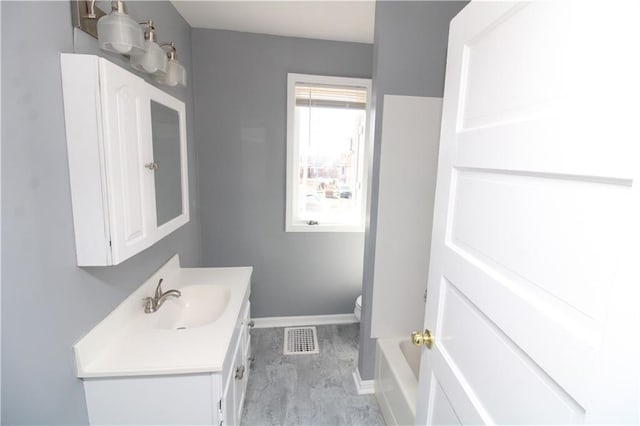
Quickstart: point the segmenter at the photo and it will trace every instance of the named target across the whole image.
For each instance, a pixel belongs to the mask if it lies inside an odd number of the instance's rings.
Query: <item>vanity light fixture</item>
[[[187,82],[186,71],[184,67],[176,58],[176,51],[175,42],[168,43],[162,43],[161,46],[169,47],[169,48],[166,54],[168,59],[165,72],[159,71],[155,74],[155,80],[162,84],[170,86],[178,86],[176,85],[186,86]]]
[[[184,66],[177,61],[175,42],[157,43],[156,28],[152,20],[148,20],[138,23],[125,13],[125,5],[123,0],[111,0],[112,11],[108,14],[96,6],[96,0],[71,0],[73,26],[97,38],[101,49],[127,56],[131,66],[135,69],[152,75],[155,81],[168,86],[187,86],[187,74]],[[140,25],[146,26],[144,32]]]
[[[144,36],[142,30],[136,21],[127,15],[124,10],[124,4],[122,0],[114,0],[112,3],[112,12],[98,19],[97,29],[99,44],[101,49],[121,54],[138,55],[145,53],[144,40]]]
[[[130,59],[130,63],[132,67],[138,70],[152,74],[159,72],[166,72],[167,64],[168,61],[166,52],[163,49],[156,41],[155,27],[153,21],[150,20],[139,23],[146,26],[144,37],[145,38],[144,45],[145,50],[143,54],[137,55],[131,55]]]

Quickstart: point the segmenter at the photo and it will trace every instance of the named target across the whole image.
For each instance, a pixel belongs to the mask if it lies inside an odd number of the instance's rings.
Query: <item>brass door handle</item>
[[[433,344],[433,336],[429,330],[425,328],[424,332],[415,331],[411,333],[411,337],[412,343],[416,346],[425,346],[429,349],[431,349]]]

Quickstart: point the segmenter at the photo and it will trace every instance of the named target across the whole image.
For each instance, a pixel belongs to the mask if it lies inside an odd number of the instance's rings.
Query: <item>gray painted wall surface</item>
[[[169,91],[187,104],[190,168],[191,222],[155,245],[118,266],[95,268],[78,268],[75,264],[75,251],[67,161],[59,53],[74,51],[74,32],[72,28],[69,2],[3,2],[2,12],[2,313],[2,424],[86,424],[88,420],[81,381],[75,378],[72,345],[102,319],[164,262],[178,251],[185,266],[199,266],[201,260],[195,178],[195,155],[192,119],[192,84],[186,89],[176,89]],[[138,20],[151,17],[156,23],[161,39],[178,41],[178,57],[190,71],[191,29],[169,2],[128,3],[130,14]],[[81,33],[76,35],[76,52],[97,52],[97,41]]]
[[[375,107],[374,154],[372,170],[369,223],[365,235],[364,265],[363,272],[363,293],[358,368],[363,380],[374,379],[375,355],[375,339],[371,339],[371,312],[377,216],[382,120],[384,106],[383,99],[385,94],[399,95],[443,97],[444,81],[449,22],[468,3],[453,1],[377,1],[376,6],[374,42],[373,87]],[[416,330],[423,324],[416,324]],[[413,330],[407,330],[407,334]]]
[[[254,265],[252,285],[252,317],[352,313],[355,299],[361,292],[364,233],[285,233],[286,115],[286,82],[288,72],[371,78],[372,46],[367,44],[337,42],[263,35],[217,30],[193,29],[193,39],[195,92],[196,128],[204,265],[213,266]]]

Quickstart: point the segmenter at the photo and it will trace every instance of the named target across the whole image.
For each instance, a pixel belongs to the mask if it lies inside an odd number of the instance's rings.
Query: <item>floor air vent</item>
[[[317,340],[316,327],[289,327],[284,329],[284,355],[305,354],[318,354],[319,352],[318,344]]]

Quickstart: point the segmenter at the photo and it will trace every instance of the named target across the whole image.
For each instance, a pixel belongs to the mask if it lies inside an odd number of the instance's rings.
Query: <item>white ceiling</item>
[[[342,1],[338,0],[313,1],[303,0],[294,0],[276,1],[270,0],[192,1],[172,0],[173,5],[192,27],[199,28],[219,29],[276,35],[319,39],[373,43],[373,33],[375,9],[375,0]]]

